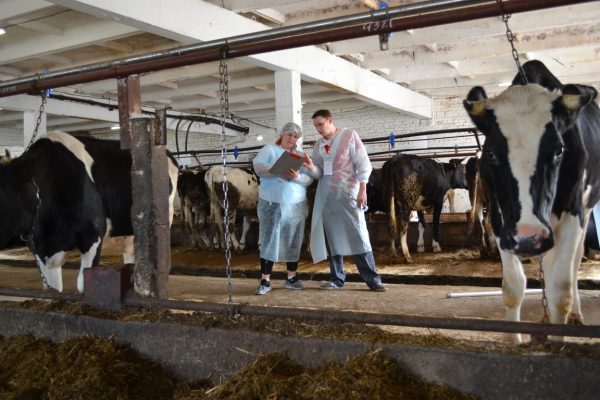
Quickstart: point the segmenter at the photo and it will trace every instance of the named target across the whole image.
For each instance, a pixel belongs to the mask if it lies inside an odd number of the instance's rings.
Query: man
[[[334,125],[331,113],[327,110],[318,110],[312,115],[313,124],[321,136],[316,142],[311,157],[307,157],[305,165],[310,171],[312,177],[319,180],[313,206],[310,247],[314,263],[327,259],[328,250],[331,276],[331,280],[322,287],[328,289],[339,289],[343,287],[346,276],[343,265],[343,255],[352,255],[361,276],[371,290],[383,291],[387,288],[381,284],[381,276],[377,273],[364,215],[367,207],[366,187],[372,168],[366,150],[356,131],[346,128],[340,130]]]

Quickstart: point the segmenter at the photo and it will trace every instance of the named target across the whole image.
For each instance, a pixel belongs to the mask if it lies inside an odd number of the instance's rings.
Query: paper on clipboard
[[[283,176],[285,172],[289,169],[299,170],[304,162],[304,153],[297,151],[287,152],[289,151],[285,151],[270,169],[269,172],[274,175]]]

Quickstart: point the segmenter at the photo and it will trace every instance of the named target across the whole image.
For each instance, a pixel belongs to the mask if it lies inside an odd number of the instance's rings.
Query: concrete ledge
[[[600,360],[545,354],[513,355],[496,353],[419,347],[396,344],[386,344],[298,337],[289,337],[245,330],[226,330],[171,323],[128,322],[48,312],[48,313],[0,306],[0,335],[7,337],[29,334],[38,337],[61,341],[84,335],[92,335],[109,338],[132,347],[145,356],[163,364],[169,372],[181,379],[192,380],[207,378],[216,383],[254,361],[259,355],[277,351],[283,352],[304,366],[316,366],[326,361],[344,362],[346,357],[381,348],[404,368],[426,380],[444,384],[484,399],[558,399],[595,398],[600,391],[598,375]]]

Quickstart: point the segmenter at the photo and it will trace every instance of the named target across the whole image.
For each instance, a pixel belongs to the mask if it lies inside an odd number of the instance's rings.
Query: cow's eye
[[[564,147],[562,145],[558,145],[560,146],[557,146],[554,152],[554,156],[553,158],[554,162],[560,162],[562,159],[564,151]]]
[[[486,150],[485,155],[486,158],[489,163],[495,164],[499,161],[498,160],[495,153],[491,150]]]

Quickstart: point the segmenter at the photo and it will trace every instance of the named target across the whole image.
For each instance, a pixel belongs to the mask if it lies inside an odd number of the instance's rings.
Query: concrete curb
[[[259,355],[277,351],[285,353],[296,361],[306,366],[313,367],[327,361],[345,362],[346,357],[380,349],[397,361],[401,367],[428,381],[444,384],[484,399],[572,399],[595,398],[600,391],[598,375],[600,360],[548,354],[519,355],[401,345],[287,336],[244,330],[227,330],[180,324],[121,321],[74,315],[0,307],[0,335],[7,337],[29,334],[59,342],[85,335],[105,337],[130,346],[144,356],[163,364],[168,371],[180,379],[193,380],[208,378],[214,383],[218,383],[255,360]]]

